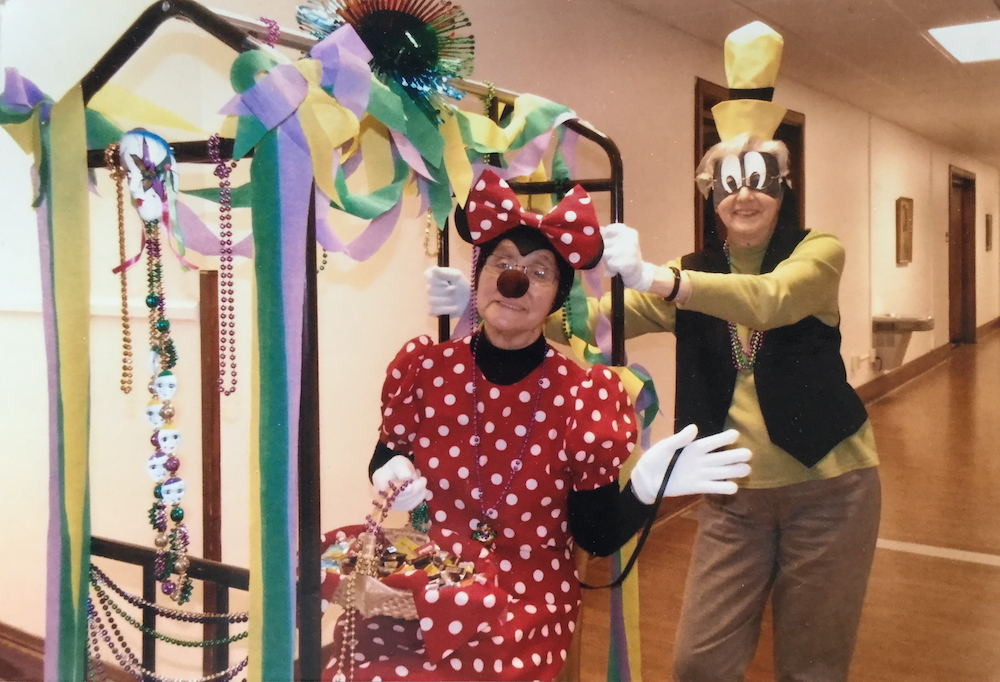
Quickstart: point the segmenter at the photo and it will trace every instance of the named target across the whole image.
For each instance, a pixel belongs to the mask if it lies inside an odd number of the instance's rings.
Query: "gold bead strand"
[[[119,262],[124,264],[126,260],[124,216],[124,194],[123,181],[125,177],[125,173],[119,162],[119,143],[113,143],[106,148],[104,156],[105,164],[116,187],[119,255]],[[124,267],[120,273],[123,352],[122,359],[122,373],[120,385],[121,391],[126,394],[130,393],[133,381],[132,366],[132,347],[127,295],[127,273]]]

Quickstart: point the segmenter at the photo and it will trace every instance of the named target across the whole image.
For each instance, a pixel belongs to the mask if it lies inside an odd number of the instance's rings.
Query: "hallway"
[[[880,454],[883,504],[879,541],[852,667],[851,682],[986,682],[1000,679],[1000,523],[997,519],[1000,496],[1000,332],[994,327],[979,336],[979,344],[959,347],[941,364],[868,407]],[[639,564],[643,609],[641,615],[644,679],[648,682],[671,680],[671,651],[696,522],[690,509],[664,522],[651,534]],[[603,680],[607,654],[607,590],[585,595],[583,637],[582,680]],[[765,616],[757,655],[746,677],[747,682],[772,682],[770,619]],[[599,585],[607,576],[606,563],[594,562],[587,581]]]

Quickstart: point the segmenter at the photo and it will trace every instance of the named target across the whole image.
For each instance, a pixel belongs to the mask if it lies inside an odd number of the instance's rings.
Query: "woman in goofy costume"
[[[732,98],[712,109],[722,141],[707,152],[695,174],[698,185],[713,201],[723,241],[660,267],[643,261],[636,231],[621,224],[605,228],[608,271],[621,274],[626,285],[626,334],[673,331],[677,338],[677,424],[695,423],[707,434],[734,427],[740,435],[736,443],[754,451],[754,469],[733,497],[708,496],[703,500],[674,652],[674,676],[680,682],[740,682],[755,652],[765,603],[772,597],[775,673],[777,680],[846,681],[878,532],[881,498],[874,438],[864,405],[848,383],[840,351],[838,288],[846,254],[836,236],[803,230],[786,184],[789,151],[772,137],[786,111],[769,100],[780,61],[783,38],[767,26],[757,21],[730,34],[726,42],[726,70]]]

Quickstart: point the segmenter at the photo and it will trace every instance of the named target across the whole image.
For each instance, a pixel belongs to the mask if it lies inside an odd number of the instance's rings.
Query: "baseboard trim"
[[[977,337],[982,334],[988,334],[1000,329],[1000,316],[984,324],[977,327]]]
[[[44,639],[7,624],[0,622],[0,680],[18,680],[26,682],[41,682],[44,677]]]
[[[881,398],[902,385],[928,371],[947,359],[954,348],[953,344],[945,344],[911,361],[892,371],[877,377],[855,389],[865,404],[869,404]],[[984,324],[977,327],[977,337],[995,332],[1000,330],[1000,316]]]
[[[938,347],[892,371],[879,376],[855,389],[862,401],[866,404],[876,401],[907,382],[928,371],[948,358],[953,348],[951,344]]]
[[[33,682],[44,682],[44,639],[0,621],[0,681]],[[107,680],[114,682],[135,682],[135,678],[118,666],[109,663],[110,654],[102,656]]]

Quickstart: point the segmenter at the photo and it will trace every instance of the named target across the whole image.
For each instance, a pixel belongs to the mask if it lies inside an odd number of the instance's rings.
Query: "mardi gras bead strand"
[[[751,330],[749,340],[749,350],[745,349],[738,333],[737,325],[731,321],[727,323],[729,331],[734,365],[737,371],[744,371],[753,369],[757,355],[762,345],[764,337],[764,332],[757,330]],[[724,252],[731,271],[731,260],[729,244],[727,240],[724,244]]]
[[[234,282],[233,267],[232,197],[229,177],[238,164],[234,161],[229,165],[221,158],[219,134],[213,134],[208,141],[209,158],[216,164],[214,175],[219,178],[220,198],[219,208],[220,220],[220,299],[219,310],[220,362],[218,383],[219,391],[227,396],[235,392],[237,383]],[[230,386],[226,388],[226,354],[228,344],[230,367]]]
[[[127,174],[119,163],[119,143],[114,143],[105,149],[105,164],[116,187],[119,258],[119,263],[126,263],[125,243],[124,206],[124,191],[123,182]],[[127,295],[127,277],[126,268],[122,267],[120,274],[123,352],[122,361],[122,374],[120,387],[123,393],[127,394],[131,392],[133,378],[132,369],[132,347]]]
[[[146,409],[146,417],[154,430],[150,441],[155,450],[147,463],[147,471],[154,482],[154,502],[149,512],[149,520],[156,533],[154,543],[157,549],[154,571],[156,580],[161,581],[161,591],[179,604],[185,604],[190,598],[194,583],[186,574],[187,566],[188,531],[183,523],[184,512],[179,502],[185,493],[185,484],[176,474],[181,464],[175,454],[180,444],[180,434],[173,423],[175,411],[172,401],[177,389],[177,381],[171,370],[177,363],[177,354],[170,332],[170,323],[166,316],[158,220],[146,223],[148,293],[146,303],[149,308],[150,343],[154,374],[147,386],[152,397]],[[171,505],[169,515],[175,526],[168,532],[167,505]],[[176,581],[170,577],[174,572],[178,575]]]
[[[338,671],[333,678],[333,682],[344,682],[354,679],[355,665],[355,653],[358,642],[356,636],[357,610],[354,606],[357,587],[356,582],[359,575],[377,575],[377,549],[384,539],[382,524],[387,516],[394,500],[411,483],[407,481],[398,486],[390,480],[386,490],[379,491],[380,499],[374,504],[378,510],[377,520],[372,514],[366,515],[365,530],[375,544],[376,549],[375,556],[369,556],[361,552],[358,556],[355,568],[346,578],[347,602],[343,631],[341,637],[341,648],[338,659]],[[345,664],[349,661],[349,674],[344,673]]]
[[[249,612],[221,613],[194,613],[167,608],[155,603],[146,601],[125,591],[96,566],[90,564],[91,584],[96,587],[100,586],[108,588],[136,608],[151,609],[156,612],[157,616],[179,621],[203,624],[210,621],[219,620],[225,620],[231,624],[246,623],[249,619]]]
[[[88,621],[92,634],[92,640],[98,643],[102,639],[124,670],[137,679],[146,680],[154,680],[158,682],[222,682],[232,679],[246,667],[248,659],[244,658],[241,662],[221,672],[192,680],[181,680],[160,675],[144,668],[139,660],[126,642],[117,625],[106,608],[104,608],[109,626],[105,626],[93,603],[88,600]],[[93,648],[98,648],[96,643]],[[93,655],[93,651],[87,653]],[[110,633],[108,627],[112,628]]]
[[[245,639],[248,635],[247,631],[224,638],[213,640],[191,640],[174,638],[164,634],[152,628],[148,628],[123,610],[101,587],[95,586],[95,591],[103,609],[109,607],[130,625],[148,635],[167,643],[186,648],[208,648],[223,645],[227,645]]]
[[[159,370],[171,370],[177,363],[177,354],[170,332],[170,323],[165,314],[165,300],[163,290],[163,274],[159,235],[159,221],[150,221],[145,225],[147,244],[147,293],[146,304],[149,309],[149,334],[150,348],[158,355]]]

